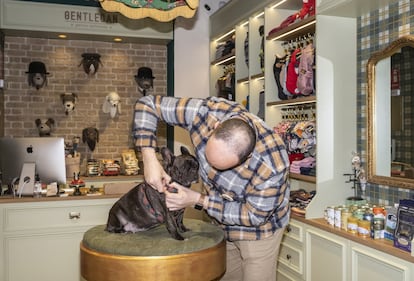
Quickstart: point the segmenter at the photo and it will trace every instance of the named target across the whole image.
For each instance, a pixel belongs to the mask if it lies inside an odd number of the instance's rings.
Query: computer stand
[[[24,163],[21,171],[17,193],[17,194],[20,198],[22,195],[26,195],[33,196],[34,187],[35,175],[35,163]]]

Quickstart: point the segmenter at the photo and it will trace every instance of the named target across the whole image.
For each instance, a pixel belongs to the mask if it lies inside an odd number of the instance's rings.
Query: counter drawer
[[[113,204],[117,200],[102,202],[96,202],[92,205],[75,204],[70,206],[60,206],[57,204],[53,206],[46,204],[33,204],[29,206],[22,204],[16,204],[11,207],[7,207],[3,209],[3,229],[5,232],[12,231],[32,230],[41,229],[49,229],[67,227],[95,225],[106,223],[109,211]]]
[[[294,220],[291,220],[285,229],[285,231],[284,235],[290,238],[299,242],[299,243],[303,243],[303,227],[296,223],[295,222]]]
[[[303,275],[304,270],[303,269],[303,251],[292,246],[286,243],[282,243],[280,249],[280,251],[278,261],[281,265],[282,264],[287,267],[292,271],[298,274],[299,275]]]
[[[302,276],[299,275],[294,273],[288,268],[283,265],[279,264],[278,265],[277,272],[277,276],[276,280],[279,281],[299,281],[303,280]]]

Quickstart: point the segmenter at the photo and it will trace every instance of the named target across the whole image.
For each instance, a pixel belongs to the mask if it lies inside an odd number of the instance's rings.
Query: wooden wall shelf
[[[315,16],[310,16],[298,22],[292,24],[281,30],[267,36],[265,40],[274,40],[287,41],[295,39],[300,36],[310,33],[312,34],[315,33],[316,21]]]

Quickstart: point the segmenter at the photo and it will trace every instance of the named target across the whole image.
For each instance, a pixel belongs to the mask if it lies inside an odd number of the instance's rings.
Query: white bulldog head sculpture
[[[103,112],[105,113],[109,113],[112,119],[113,118],[114,118],[118,112],[118,114],[121,114],[121,110],[120,97],[116,92],[110,92],[106,97],[103,106]]]

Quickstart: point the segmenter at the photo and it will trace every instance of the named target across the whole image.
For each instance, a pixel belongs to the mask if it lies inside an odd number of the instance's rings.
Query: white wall
[[[204,98],[209,96],[209,50],[210,46],[209,37],[209,16],[227,1],[207,0],[200,0],[199,8],[193,19],[186,19],[180,17],[176,19],[174,30],[174,88],[175,96],[180,97],[191,97]],[[179,154],[179,146],[184,145],[191,149],[192,146],[188,134],[185,130],[176,127],[174,131],[175,137],[175,153]],[[207,4],[210,8],[209,12],[204,6]]]
[[[176,97],[191,97],[204,98],[209,96],[209,76],[210,58],[209,53],[210,49],[209,34],[209,17],[213,12],[217,10],[221,3],[228,1],[206,0],[200,0],[200,5],[195,17],[191,19],[177,18],[175,23],[174,32],[174,92]],[[185,146],[192,151],[192,145],[187,131],[178,127],[174,127],[174,151],[176,155],[180,154],[180,146]],[[200,212],[190,208],[186,208],[185,217],[188,218],[203,219],[204,212]],[[202,191],[202,184],[200,182],[191,186],[195,190]],[[206,4],[211,8],[209,11],[203,6]]]

